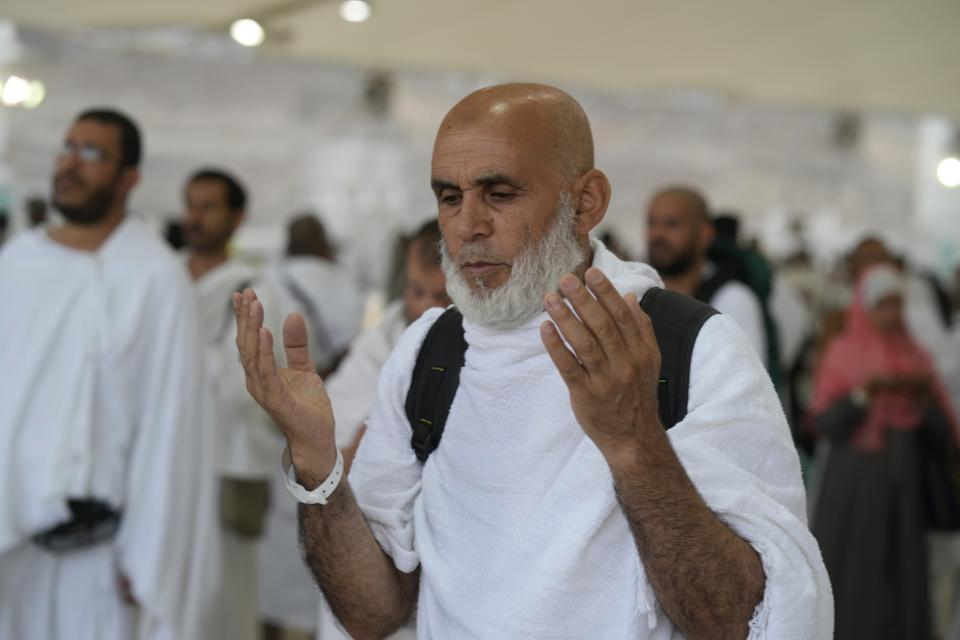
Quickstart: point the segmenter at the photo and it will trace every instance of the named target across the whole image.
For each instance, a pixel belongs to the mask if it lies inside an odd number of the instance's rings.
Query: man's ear
[[[577,234],[584,237],[601,222],[605,215],[611,196],[611,186],[608,179],[602,171],[593,168],[576,180],[574,193],[577,194],[575,226]]]
[[[141,176],[138,167],[129,167],[124,169],[123,168],[122,182],[127,193],[133,190],[140,181]]]
[[[699,236],[699,248],[702,255],[705,255],[714,242],[716,237],[716,231],[714,225],[710,220],[701,224]]]
[[[241,209],[233,214],[234,217],[233,222],[234,220],[233,229],[235,230],[244,223],[247,214],[245,209]]]

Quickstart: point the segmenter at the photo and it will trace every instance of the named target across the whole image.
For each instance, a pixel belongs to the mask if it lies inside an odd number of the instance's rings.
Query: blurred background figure
[[[216,514],[206,514],[212,531],[201,531],[205,543],[197,561],[207,566],[202,578],[214,599],[207,620],[207,639],[254,640],[258,633],[258,555],[269,506],[270,485],[279,454],[273,424],[246,392],[244,375],[236,369],[235,323],[231,295],[254,285],[255,271],[244,263],[229,256],[229,243],[244,219],[247,205],[247,193],[236,177],[219,168],[203,168],[191,174],[184,188],[183,238],[186,245],[184,260],[195,285],[200,311],[206,369],[206,424],[213,438],[212,457],[205,462],[204,470],[210,474],[210,489],[218,505]],[[255,287],[266,305],[270,299],[265,287]]]
[[[202,364],[196,309],[188,280],[173,254],[149,228],[127,213],[127,200],[140,179],[141,141],[138,128],[129,117],[108,108],[82,112],[72,123],[57,157],[52,183],[53,203],[66,222],[48,230],[41,226],[20,235],[0,252],[0,293],[5,309],[0,315],[0,367],[7,373],[0,395],[0,638],[23,640],[91,639],[122,640],[137,637],[161,639],[203,637],[192,624],[190,609],[197,601],[192,579],[195,522],[209,507],[197,489],[206,446],[200,412]]]
[[[705,198],[695,189],[684,186],[673,186],[659,190],[650,200],[647,210],[647,251],[649,264],[657,270],[667,288],[696,298],[712,306],[722,313],[730,316],[741,326],[764,364],[769,364],[767,329],[761,300],[745,281],[749,277],[742,262],[727,261],[718,264],[709,259],[709,252],[715,242],[716,234]]]
[[[950,406],[929,355],[910,336],[904,318],[905,280],[892,265],[875,262],[870,268],[858,263],[859,278],[843,332],[829,343],[818,371],[811,408],[815,430],[825,441],[825,463],[811,498],[813,506],[812,530],[818,539],[832,583],[836,606],[836,636],[839,640],[867,638],[932,638],[931,602],[929,595],[925,536],[928,526],[923,502],[921,444],[929,441],[940,451],[957,446],[957,433]]]
[[[288,226],[286,257],[264,268],[263,279],[275,294],[280,308],[277,318],[284,318],[291,313],[298,313],[303,316],[307,326],[311,357],[321,375],[325,376],[335,370],[360,325],[364,307],[362,294],[349,273],[335,261],[335,253],[322,222],[314,214],[303,214],[292,220]]]

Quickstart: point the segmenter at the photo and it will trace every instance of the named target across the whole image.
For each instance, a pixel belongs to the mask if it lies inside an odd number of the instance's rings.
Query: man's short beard
[[[571,193],[563,192],[552,224],[539,243],[528,241],[513,261],[508,281],[493,289],[486,289],[481,278],[477,278],[478,290],[471,289],[462,271],[462,263],[487,259],[495,263],[502,260],[479,243],[463,245],[456,263],[447,250],[445,242],[441,239],[440,247],[448,294],[468,322],[499,330],[515,328],[524,324],[543,310],[543,298],[548,292],[557,291],[561,276],[574,271],[586,260],[586,252],[578,243],[574,228],[576,210]]]
[[[114,199],[116,184],[109,184],[94,189],[83,203],[78,205],[70,205],[60,202],[57,198],[55,184],[53,192],[53,206],[69,223],[85,226],[95,225],[102,221],[108,214]]]
[[[667,261],[655,261],[651,258],[649,262],[652,267],[662,276],[671,277],[679,276],[689,272],[695,263],[696,257],[695,251],[692,247],[688,250],[678,255],[671,260]]]

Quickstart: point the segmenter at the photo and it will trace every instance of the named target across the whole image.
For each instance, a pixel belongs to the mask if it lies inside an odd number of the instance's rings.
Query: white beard
[[[502,285],[493,289],[486,288],[482,278],[476,278],[477,289],[472,289],[463,274],[461,264],[476,261],[503,262],[502,258],[487,249],[482,243],[464,244],[456,262],[449,254],[445,243],[441,238],[440,247],[447,291],[451,299],[467,321],[479,325],[500,330],[516,328],[534,317],[543,310],[543,298],[548,292],[556,291],[562,276],[573,271],[585,261],[586,255],[578,243],[574,230],[575,208],[571,194],[563,191],[553,223],[540,241],[536,243],[528,242],[513,261],[509,279]]]

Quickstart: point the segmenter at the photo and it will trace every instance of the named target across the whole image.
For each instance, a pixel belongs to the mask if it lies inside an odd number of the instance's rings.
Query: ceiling
[[[941,114],[960,120],[960,0],[773,0],[682,1],[610,0],[375,0],[373,19],[360,25],[342,22],[335,0],[289,0],[271,3],[260,0],[166,0],[148,3],[126,0],[4,0],[3,14],[27,26],[62,31],[111,28],[140,29],[183,27],[221,31],[235,18],[276,13],[266,25],[277,36],[261,54],[387,68],[484,71],[503,77],[624,89],[706,90],[737,99],[854,110],[884,110]]]

